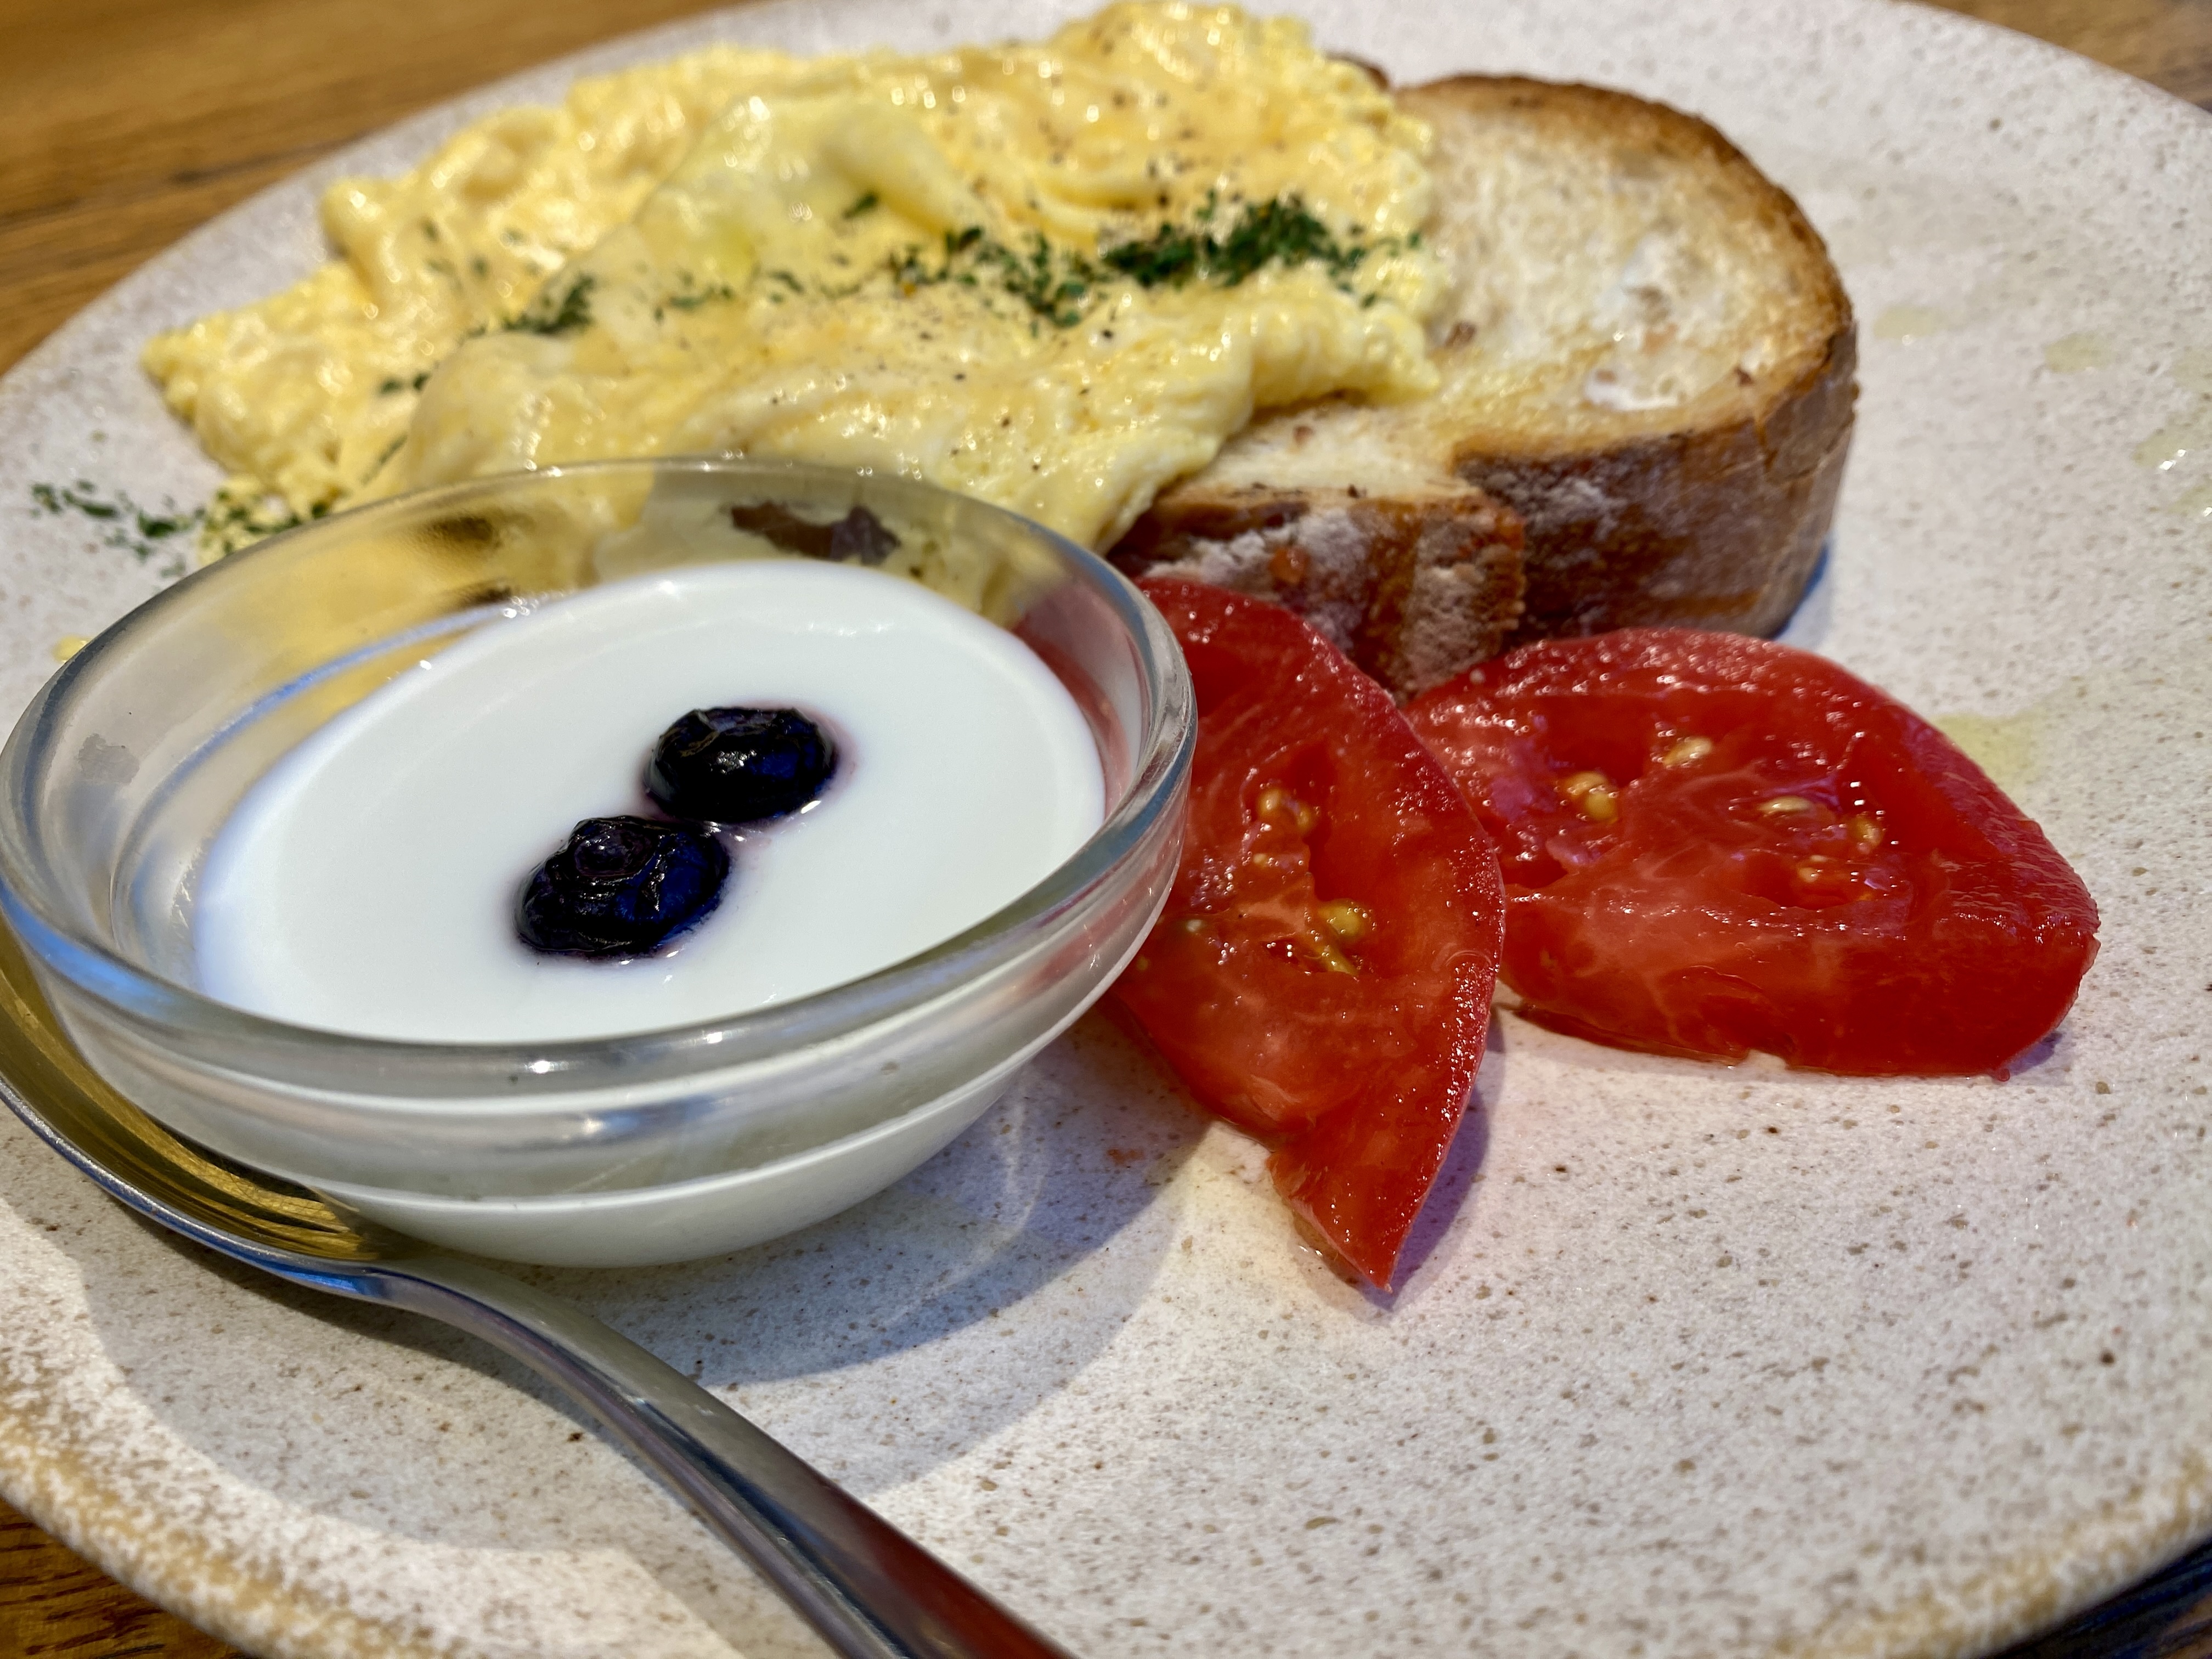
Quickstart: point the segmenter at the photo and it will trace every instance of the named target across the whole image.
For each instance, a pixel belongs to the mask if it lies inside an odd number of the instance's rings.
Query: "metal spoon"
[[[478,1335],[533,1370],[591,1413],[730,1546],[752,1563],[845,1659],[1070,1659],[1063,1650],[671,1366],[574,1308],[499,1273],[348,1220],[313,1194],[217,1158],[174,1138],[93,1074],[62,1034],[13,934],[0,927],[0,1097],[35,1133],[131,1209],[203,1245],[298,1285],[412,1310]]]

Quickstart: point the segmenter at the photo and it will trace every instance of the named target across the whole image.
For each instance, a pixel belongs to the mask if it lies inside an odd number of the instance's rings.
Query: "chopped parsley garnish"
[[[1101,263],[1149,288],[1164,283],[1179,285],[1200,275],[1223,287],[1235,287],[1269,264],[1320,263],[1338,278],[1350,275],[1371,250],[1356,239],[1340,242],[1296,195],[1247,205],[1224,238],[1205,228],[1216,216],[1212,196],[1196,217],[1200,229],[1185,229],[1164,222],[1152,238],[1121,244],[1101,252]]]
[[[1013,250],[986,237],[979,227],[945,234],[941,258],[931,264],[919,246],[908,248],[888,262],[894,281],[906,290],[949,282],[974,286],[979,270],[996,276],[1000,286],[1039,319],[1062,328],[1075,326],[1100,288],[1124,279],[1147,289],[1202,280],[1226,289],[1238,285],[1267,266],[1318,264],[1348,293],[1348,279],[1370,253],[1418,245],[1413,239],[1365,244],[1354,234],[1340,240],[1295,196],[1246,204],[1225,234],[1216,234],[1220,204],[1211,191],[1186,226],[1164,221],[1152,235],[1104,247],[1095,259],[1055,246],[1036,233],[1025,250]]]
[[[941,258],[933,269],[924,261],[921,247],[909,247],[889,260],[893,282],[905,290],[950,282],[975,287],[978,267],[994,269],[1005,290],[1024,303],[1036,314],[1065,328],[1081,320],[1081,304],[1103,274],[1080,255],[1055,248],[1039,233],[1027,254],[1018,253],[986,237],[980,226],[944,234]]]
[[[1107,266],[1147,288],[1165,284],[1181,285],[1199,268],[1202,234],[1182,230],[1164,223],[1152,239],[1121,244],[1102,252],[1101,258]]]
[[[391,395],[409,390],[419,392],[430,376],[431,371],[425,370],[407,380],[392,377],[385,378],[378,388],[379,395]]]
[[[157,514],[150,514],[120,489],[106,496],[86,477],[74,484],[31,484],[31,501],[46,514],[79,514],[107,529],[100,538],[100,546],[118,546],[147,561],[161,550],[157,544],[198,526],[204,515],[198,507],[188,514],[172,501]]]
[[[100,501],[89,494],[96,488],[88,482],[81,481],[77,486],[59,487],[42,483],[31,485],[31,493],[35,502],[50,514],[58,514],[67,509],[74,509],[94,519],[112,520],[119,516],[121,509],[117,504]]]
[[[272,492],[263,490],[248,479],[227,483],[218,489],[205,510],[199,538],[204,556],[216,558],[240,550],[264,538],[325,517],[331,509],[327,503],[316,502],[305,515],[293,510]]]
[[[842,216],[848,220],[860,216],[874,210],[880,205],[880,198],[877,191],[871,190],[860,196],[844,210]]]
[[[596,284],[596,278],[588,273],[578,275],[556,305],[549,305],[547,293],[543,290],[523,313],[503,324],[504,331],[556,336],[587,328],[592,321],[590,295]]]
[[[890,258],[887,263],[894,283],[903,290],[942,283],[954,277],[954,261],[980,242],[983,234],[980,227],[971,227],[963,231],[944,233],[942,260],[933,270],[924,262],[922,248],[913,245]]]
[[[711,302],[727,301],[734,297],[734,291],[726,284],[717,284],[711,287],[669,295],[663,301],[664,307],[686,311],[692,310]]]
[[[981,244],[979,257],[996,266],[1003,287],[1036,315],[1060,327],[1070,327],[1080,321],[1084,302],[1100,277],[1099,271],[1080,255],[1054,249],[1040,232],[1026,256],[1017,254],[992,241]]]
[[[29,493],[36,507],[51,516],[75,513],[100,526],[99,544],[131,552],[142,562],[173,548],[164,546],[173,538],[198,527],[204,520],[204,510],[183,511],[170,501],[158,514],[139,507],[127,493],[118,490],[108,495],[90,481],[82,479],[70,485],[33,483]],[[166,575],[183,574],[183,562],[179,559],[161,573]]]
[[[384,467],[406,443],[406,434],[403,433],[389,442],[369,468],[363,480],[364,486],[380,474]],[[323,516],[319,509],[313,516]]]

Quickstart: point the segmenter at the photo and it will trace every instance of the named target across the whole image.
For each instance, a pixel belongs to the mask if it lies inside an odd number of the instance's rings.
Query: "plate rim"
[[[322,1651],[433,1652],[433,1647],[396,1643],[392,1628],[362,1620],[342,1602],[289,1583],[281,1568],[264,1561],[258,1575],[210,1551],[174,1516],[147,1517],[115,1497],[94,1469],[65,1480],[45,1465],[85,1461],[78,1456],[56,1458],[39,1445],[35,1425],[0,1412],[0,1498],[131,1589],[228,1641],[270,1645],[269,1611],[274,1605],[288,1622],[306,1613]],[[237,222],[280,211],[312,221],[314,198],[331,180],[360,169],[357,158],[395,144],[419,157],[461,124],[489,109],[526,99],[520,89],[556,76],[568,79],[648,61],[714,40],[738,40],[765,15],[828,9],[808,0],[763,0],[619,33],[486,82],[352,140],[224,210],[118,280],[23,355],[0,378],[0,416],[13,404],[42,398],[48,378],[73,373],[88,336],[176,272],[190,269]],[[2210,125],[2212,112],[2137,78],[2013,27],[1906,0],[1820,0],[1838,16],[1911,16],[1917,26],[2043,65],[2099,89],[2099,96]],[[2203,1540],[2194,1522],[2172,1534],[2143,1539],[2142,1549],[2104,1562],[2067,1601],[2076,1612],[2142,1580]],[[2049,1614],[2032,1615],[2016,1635],[2042,1627]],[[306,1652],[286,1638],[270,1650]],[[2212,124],[2195,135],[2211,143]]]

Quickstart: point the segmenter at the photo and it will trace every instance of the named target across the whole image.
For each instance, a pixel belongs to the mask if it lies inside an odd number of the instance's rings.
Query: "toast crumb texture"
[[[1849,301],[1822,244],[1794,203],[1706,122],[1616,91],[1508,77],[1466,76],[1401,91],[1400,103],[1435,127],[1438,216],[1431,233],[1452,282],[1430,334],[1443,385],[1432,397],[1389,406],[1334,400],[1263,416],[1224,447],[1212,465],[1167,490],[1115,554],[1126,568],[1172,568],[1291,603],[1403,696],[1518,640],[1654,623],[1771,634],[1786,622],[1816,563],[1832,512],[1852,422],[1856,336]],[[1351,544],[1360,538],[1371,573],[1359,578]]]
[[[1135,574],[1182,576],[1287,605],[1382,684],[1404,696],[1441,682],[1468,664],[1496,654],[1520,613],[1522,585],[1521,520],[1481,491],[1463,486],[1404,489],[1372,496],[1360,489],[1255,485],[1186,489],[1146,515],[1114,551],[1115,562]]]

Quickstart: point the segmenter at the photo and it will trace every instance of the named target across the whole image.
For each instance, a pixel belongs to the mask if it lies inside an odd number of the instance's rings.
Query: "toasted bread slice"
[[[1451,624],[1419,599],[1371,605],[1346,639],[1358,661],[1406,695],[1516,639],[1657,623],[1769,634],[1786,621],[1816,562],[1834,505],[1852,421],[1856,335],[1849,301],[1823,245],[1793,202],[1705,121],[1619,92],[1509,77],[1460,77],[1401,92],[1401,105],[1433,124],[1439,212],[1431,234],[1454,284],[1431,330],[1443,386],[1417,403],[1371,406],[1339,400],[1266,416],[1224,447],[1212,465],[1164,493],[1115,554],[1127,568],[1171,566],[1258,592],[1252,525],[1234,509],[1262,503],[1276,543],[1331,504],[1357,499],[1377,596],[1392,587],[1382,571],[1484,568],[1483,577],[1454,576]],[[1276,596],[1313,614],[1310,569],[1291,558],[1269,567]],[[1523,606],[1514,607],[1501,502],[1522,520]],[[1454,514],[1489,528],[1459,538],[1462,557],[1424,562],[1403,544],[1440,546]],[[1495,607],[1485,629],[1468,611],[1474,593]]]
[[[1115,562],[1132,574],[1184,576],[1288,605],[1381,682],[1404,695],[1438,683],[1469,663],[1495,654],[1522,609],[1521,523],[1517,516],[1479,489],[1408,477],[1388,489],[1305,484],[1293,482],[1209,488],[1193,480],[1158,501],[1112,552]],[[1292,442],[1313,428],[1294,424],[1288,428]]]

